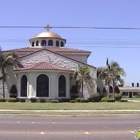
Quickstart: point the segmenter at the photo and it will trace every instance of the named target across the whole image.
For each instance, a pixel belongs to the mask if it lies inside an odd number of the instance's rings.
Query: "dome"
[[[58,34],[51,32],[45,31],[47,32],[43,32],[39,33],[32,38],[50,38],[48,37],[53,38],[60,38],[61,40],[61,36],[58,35]]]

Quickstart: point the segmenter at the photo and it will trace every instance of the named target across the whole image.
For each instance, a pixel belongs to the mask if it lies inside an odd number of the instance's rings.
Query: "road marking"
[[[54,124],[56,122],[53,121],[52,123]]]
[[[40,134],[46,134],[44,132],[40,132]]]
[[[129,132],[134,134],[136,132],[133,131],[131,131]]]
[[[85,132],[85,134],[89,134],[89,132]]]
[[[19,124],[21,122],[16,122]]]
[[[34,122],[33,122],[31,123],[36,123]]]

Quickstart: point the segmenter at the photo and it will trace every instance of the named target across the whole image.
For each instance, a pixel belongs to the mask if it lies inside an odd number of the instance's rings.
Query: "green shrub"
[[[93,93],[95,94],[91,94],[89,100],[93,102],[100,102],[101,100],[100,95],[97,93]]]
[[[83,98],[82,97],[80,101],[81,103],[85,103],[89,102],[87,99]]]
[[[59,100],[51,100],[51,103],[59,103]]]
[[[117,101],[121,100],[122,96],[121,94],[114,94],[114,97],[116,101]]]
[[[26,100],[22,98],[19,98],[18,101],[21,102],[25,102]]]
[[[69,99],[59,99],[59,102],[69,102],[71,100]]]
[[[5,102],[7,100],[4,98],[0,98],[0,102]]]
[[[35,98],[30,98],[30,102],[33,103],[37,102],[37,99]]]
[[[39,102],[41,103],[45,103],[47,101],[44,99],[40,99]]]
[[[75,100],[71,100],[68,102],[72,103],[75,103]]]
[[[107,100],[107,97],[103,97],[101,100],[101,102],[107,102],[108,98]]]
[[[6,101],[11,102],[17,102],[17,99],[15,98],[10,98]]]
[[[122,102],[127,102],[127,100],[121,99],[121,100],[118,101]]]
[[[140,98],[140,95],[136,95],[138,96],[135,96],[135,98]]]
[[[115,99],[108,99],[107,102],[115,102]]]
[[[83,98],[77,98],[76,97],[75,102],[81,102],[82,99],[85,99]]]

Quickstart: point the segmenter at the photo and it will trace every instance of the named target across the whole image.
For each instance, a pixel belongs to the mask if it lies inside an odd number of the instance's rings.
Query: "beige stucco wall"
[[[35,97],[36,97],[36,81],[37,77],[41,74],[44,74],[48,76],[49,78],[49,97],[45,97],[48,98],[54,99],[59,98],[58,95],[58,79],[60,75],[64,75],[66,79],[66,97],[62,97],[65,98],[70,98],[70,75],[67,73],[62,72],[58,71],[59,72],[53,71],[55,72],[47,71],[34,72],[30,71],[26,71],[23,73],[17,73],[18,77],[18,81],[21,81],[22,76],[25,75],[27,76],[28,80],[27,88],[27,92],[28,98]],[[18,97],[20,97],[20,92],[21,82],[18,82],[18,85],[19,89],[18,87],[19,92]]]
[[[78,69],[79,65],[79,64],[84,66],[84,64],[82,63],[77,62],[73,60],[52,52],[46,50],[42,50],[42,51],[37,52],[22,58],[20,58],[20,62],[25,66],[26,66],[36,63],[43,62],[47,62],[63,67],[74,71]],[[90,87],[85,84],[84,89],[84,95],[87,99],[88,98],[90,94],[98,92],[97,91],[97,70],[93,67],[89,66],[91,72],[90,73],[90,74],[93,79],[93,85],[94,86]]]
[[[22,66],[27,66],[35,63],[42,62],[48,62],[62,67],[67,68],[74,71],[78,69],[78,65],[84,65],[83,63],[79,63],[75,61],[70,59],[46,50],[43,50],[38,52],[31,54],[33,55],[28,55],[25,57],[20,58],[19,61],[24,65]],[[6,83],[8,87],[8,90],[6,90],[7,96],[13,84],[14,86],[14,83],[17,87],[18,95],[19,98],[20,96],[20,90],[21,76],[24,74],[26,74],[29,79],[28,80],[28,97],[35,97],[36,95],[36,86],[35,79],[39,74],[46,73],[45,71],[43,72],[36,73],[34,72],[27,72],[23,71],[18,73],[17,72],[13,72],[12,67],[7,67],[6,72],[7,70],[7,76]],[[96,74],[97,70],[93,67],[89,66],[91,73],[90,73],[93,79],[93,84],[92,88],[90,88],[86,85],[85,84],[84,91],[84,96],[88,98],[91,93],[96,93],[97,89],[97,85],[96,78],[97,80]],[[46,74],[50,77],[51,88],[50,86],[50,95],[52,98],[56,98],[58,94],[57,88],[56,87],[58,86],[56,81],[57,79],[55,78],[59,76],[60,72],[50,72]],[[67,80],[67,98],[71,97],[70,96],[70,90],[72,83],[70,83],[70,74],[63,72],[61,72],[61,74],[64,74]],[[2,88],[0,88],[1,92],[2,94]],[[1,85],[0,83],[0,87],[2,87]],[[6,85],[5,86],[6,88]]]

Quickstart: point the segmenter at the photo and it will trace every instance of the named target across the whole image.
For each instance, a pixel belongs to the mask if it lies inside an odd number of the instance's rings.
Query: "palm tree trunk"
[[[5,98],[5,89],[4,85],[5,81],[4,76],[2,81],[3,83],[3,98]]]
[[[2,82],[3,94],[3,98],[5,98],[5,89],[4,85],[5,81],[5,70],[3,65],[2,70],[2,76],[3,74]]]
[[[84,97],[83,92],[83,90],[84,82],[82,78],[82,97]]]

